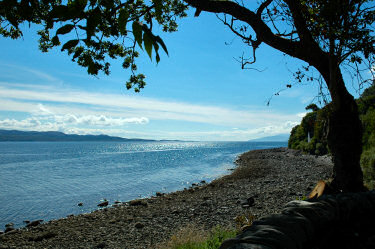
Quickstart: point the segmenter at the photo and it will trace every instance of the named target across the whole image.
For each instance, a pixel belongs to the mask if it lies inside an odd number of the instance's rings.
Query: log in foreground
[[[303,201],[293,201],[288,203],[281,213],[268,216],[254,222],[252,226],[248,227],[240,234],[235,238],[224,241],[219,249],[268,249],[285,248],[289,249],[302,248],[375,248],[375,191],[369,192],[339,194],[334,196],[323,196],[315,200]]]

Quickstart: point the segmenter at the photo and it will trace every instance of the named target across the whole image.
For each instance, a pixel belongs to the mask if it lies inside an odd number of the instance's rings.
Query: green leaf
[[[91,36],[95,34],[95,30],[97,26],[100,22],[101,18],[101,13],[100,8],[97,7],[91,12],[87,19],[87,29],[86,31],[88,40],[90,40]]]
[[[152,0],[153,4],[154,2],[155,8],[155,14],[158,19],[161,19],[162,17],[162,0]]]
[[[169,56],[167,48],[165,44],[161,38],[159,37],[161,36],[155,36],[154,38],[156,42],[157,42],[161,45],[163,49],[166,53],[168,56]]]
[[[66,34],[70,32],[74,27],[74,25],[72,24],[67,24],[61,27],[56,31],[56,35],[61,34]]]
[[[133,34],[135,39],[139,46],[143,49],[142,46],[142,26],[138,21],[134,21],[132,25]]]
[[[88,2],[88,0],[76,0],[75,3],[76,7],[77,6],[82,10],[84,10]]]
[[[119,22],[119,29],[122,35],[126,34],[126,30],[127,20],[129,17],[129,12],[124,8],[120,10],[119,13],[118,24]]]
[[[152,53],[153,41],[153,37],[152,33],[148,31],[149,32],[144,32],[143,38],[144,42],[145,49],[149,56],[152,61]]]
[[[69,49],[76,46],[77,45],[79,41],[78,39],[73,39],[75,40],[71,40],[67,42],[62,46],[61,51],[63,51],[67,49]]]
[[[83,47],[77,47],[75,52],[73,56],[73,60],[77,58],[78,57],[83,53],[84,49]]]
[[[69,8],[67,6],[63,5],[56,5],[58,6],[54,6],[52,10],[49,14],[50,17],[53,18],[60,18],[64,17],[67,12],[68,12]]]
[[[155,52],[158,54],[159,46],[156,42],[155,40],[155,36],[153,34],[152,36],[153,40],[153,44]]]
[[[97,0],[90,0],[90,4],[91,6],[95,6],[97,2]]]
[[[158,53],[157,53],[155,57],[156,58],[156,62],[159,63],[160,59],[160,57]]]
[[[51,40],[53,45],[55,46],[60,45],[60,42],[58,36],[54,36]]]

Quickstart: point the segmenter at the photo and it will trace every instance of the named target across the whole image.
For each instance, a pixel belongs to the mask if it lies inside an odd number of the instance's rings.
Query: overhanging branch
[[[274,34],[270,28],[266,24],[258,14],[252,11],[247,8],[236,3],[231,1],[215,0],[183,0],[188,4],[200,10],[215,13],[221,13],[230,15],[233,17],[250,25],[256,34],[258,42],[263,42],[272,47],[293,57],[295,57],[308,62],[312,61],[311,56],[311,51],[307,50],[305,45],[312,45],[300,42],[302,41],[295,41],[288,39],[282,37],[277,34]],[[271,3],[271,1],[266,1],[260,6],[265,9],[267,5]],[[258,8],[259,13],[260,8]]]

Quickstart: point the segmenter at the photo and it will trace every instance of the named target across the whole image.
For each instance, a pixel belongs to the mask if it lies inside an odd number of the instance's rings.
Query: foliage
[[[311,154],[319,155],[328,154],[326,134],[326,130],[330,108],[330,104],[316,111],[315,120],[310,112],[302,119],[301,124],[293,128],[288,143],[288,148],[298,149]],[[360,163],[364,176],[364,180],[367,186],[372,189],[375,188],[375,89],[375,85],[372,85],[364,91],[360,98],[356,100],[358,105],[359,113],[362,124],[363,132],[362,140],[363,142],[363,151]],[[309,144],[307,141],[307,130],[311,129],[311,123],[314,127],[314,135]]]
[[[320,155],[326,154],[328,152],[326,135],[327,119],[329,114],[329,110],[328,106],[320,110],[316,105],[316,108],[313,108],[315,111],[305,114],[307,115],[302,119],[301,124],[296,126],[292,129],[290,137],[288,143],[289,148],[301,150],[311,154]],[[305,108],[307,109],[311,109],[312,104]],[[308,142],[308,135],[310,135],[311,140]]]
[[[168,249],[214,249],[219,248],[222,242],[226,239],[231,238],[236,236],[236,231],[233,229],[226,229],[219,226],[215,227],[209,233],[201,229],[197,229],[195,226],[190,225],[182,229],[172,236],[170,240],[165,244],[160,245],[159,248]]]
[[[368,188],[371,189],[375,189],[375,146],[372,147],[364,151],[361,156],[361,166],[364,176],[364,181]]]
[[[307,134],[305,134],[305,133],[301,123],[300,125],[296,125],[296,126],[292,128],[290,137],[289,138],[288,143],[288,147],[294,149],[300,149],[298,145],[302,142],[307,142]]]
[[[309,104],[309,105],[305,107],[305,110],[310,110],[314,112],[319,110],[320,109],[316,104],[312,103],[313,104]]]
[[[155,58],[156,62],[160,62],[159,47],[168,55],[167,48],[160,36],[154,35],[153,30],[155,24],[161,26],[164,32],[173,32],[177,30],[176,19],[186,16],[185,11],[188,7],[180,0],[154,0],[150,1],[136,0],[129,0],[124,2],[119,0],[112,1],[106,0],[73,0],[63,1],[59,0],[45,1],[24,0],[20,1],[10,0],[2,0],[0,4],[0,35],[14,39],[22,37],[21,23],[37,24],[41,28],[38,32],[41,51],[46,52],[55,47],[60,47],[62,51],[66,51],[77,64],[87,69],[88,74],[96,75],[100,72],[110,75],[111,60],[121,58],[123,68],[131,70],[132,74],[126,85],[128,89],[134,86],[136,92],[145,87],[145,75],[137,73],[136,59],[139,55],[139,49],[145,50],[151,59]]]
[[[364,90],[359,99],[357,99],[357,103],[360,115],[361,114],[365,114],[369,108],[375,105],[375,84],[373,84]]]
[[[367,98],[365,97],[375,96],[375,84],[374,84],[375,82],[374,81],[375,79],[373,79],[373,82],[371,86],[365,89],[361,96],[361,98]]]
[[[288,148],[298,149],[311,154],[320,155],[328,153],[326,133],[329,113],[331,107],[330,104],[323,108],[309,113],[302,119],[301,124],[293,128],[288,143]],[[375,146],[375,95],[366,94],[361,96],[357,101],[360,118],[362,122],[363,132],[363,149],[365,150],[371,147]],[[308,131],[310,133],[311,139],[310,143],[307,142]],[[371,86],[367,92],[370,93],[375,87]],[[314,132],[311,132],[312,128]]]
[[[371,107],[370,107],[366,113],[362,115],[361,116],[362,123],[363,127],[363,145],[364,149],[367,149],[371,147],[375,147],[375,105]]]
[[[54,47],[61,47],[61,51],[66,51],[77,64],[86,68],[89,74],[97,75],[99,72],[110,73],[111,59],[122,58],[123,68],[132,70],[132,76],[126,84],[127,88],[134,87],[137,92],[145,86],[145,75],[137,73],[136,59],[139,55],[139,47],[158,62],[160,61],[159,47],[168,54],[167,48],[160,36],[153,34],[155,24],[161,26],[164,32],[173,32],[177,30],[177,19],[186,16],[187,4],[197,8],[197,17],[201,10],[218,13],[224,13],[224,18],[219,17],[231,30],[253,49],[253,58],[240,57],[242,68],[256,61],[255,50],[265,43],[287,54],[301,59],[316,67],[314,56],[334,54],[339,64],[346,62],[350,71],[361,69],[366,60],[373,62],[375,49],[373,45],[375,41],[373,25],[375,18],[375,11],[371,0],[361,0],[349,1],[333,0],[329,1],[321,0],[288,1],[272,0],[262,1],[256,11],[252,11],[243,4],[227,1],[197,0],[153,0],[149,1],[139,0],[116,1],[102,0],[70,0],[66,1],[56,0],[49,1],[35,0],[0,0],[0,35],[14,39],[22,37],[21,23],[39,24],[40,49],[45,53]],[[317,80],[316,78],[306,75],[310,66],[304,66],[302,70],[293,73],[297,82]],[[304,46],[318,48],[324,53],[315,55]],[[365,78],[361,83],[369,81]],[[356,79],[362,79],[359,74]],[[293,87],[288,82],[287,87]]]

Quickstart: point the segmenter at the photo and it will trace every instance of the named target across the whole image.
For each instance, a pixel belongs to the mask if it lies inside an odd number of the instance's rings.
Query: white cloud
[[[40,89],[34,85],[32,89],[25,87],[22,89],[16,89],[6,85],[0,87],[0,102],[8,102],[8,105],[3,105],[0,109],[11,111],[21,111],[23,107],[26,111],[36,107],[35,101],[48,103],[49,109],[56,113],[67,114],[87,115],[126,116],[138,116],[145,117],[156,120],[176,120],[220,125],[248,127],[249,126],[258,126],[266,124],[274,124],[282,122],[286,120],[297,120],[300,118],[293,114],[274,113],[271,109],[255,110],[239,110],[222,107],[201,105],[170,101],[164,101],[137,96],[132,96],[117,94],[104,94],[70,90],[62,90],[58,91],[52,88],[47,91],[43,85]],[[39,112],[47,115],[46,111],[39,108]],[[60,104],[64,104],[63,108]]]
[[[34,111],[32,113],[37,116],[48,116],[53,115],[53,113],[43,105],[39,103],[38,105],[37,103],[37,109]]]
[[[23,120],[8,119],[0,120],[0,127],[3,128],[9,129],[10,128],[16,127],[29,128],[33,128],[37,127],[41,125],[41,123],[38,119],[32,118],[28,118]]]
[[[237,109],[225,107],[201,105],[174,101],[166,101],[138,96],[131,96],[123,94],[112,94],[96,93],[62,88],[56,89],[50,86],[44,85],[11,84],[4,82],[0,82],[0,111],[19,113],[18,117],[24,117],[19,119],[7,117],[0,121],[0,129],[11,129],[43,131],[48,130],[60,131],[71,134],[105,134],[126,137],[135,137],[155,139],[208,140],[228,140],[233,141],[244,140],[290,132],[291,128],[300,122],[305,113],[291,114],[276,112],[269,108],[255,108]],[[173,131],[153,124],[150,120],[160,121],[164,124],[170,121],[197,123],[201,124],[205,127],[205,131],[185,125],[181,127],[173,127]],[[208,132],[207,127],[214,127]],[[26,118],[24,113],[29,114]]]
[[[8,118],[0,121],[0,129],[16,129],[21,130],[50,131],[60,131],[68,133],[83,134],[87,134],[87,131],[95,131],[95,127],[123,127],[129,124],[146,124],[150,121],[145,117],[132,117],[128,118],[118,117],[114,117],[103,115],[94,115],[90,114],[86,115],[78,115],[69,113],[63,114],[57,114],[46,106],[40,103],[39,104],[31,103],[32,107],[25,108],[24,110],[28,111],[33,116],[22,120],[10,119]],[[17,103],[15,109],[20,111],[20,106],[25,106],[25,103]],[[8,103],[15,104],[12,101]]]
[[[64,115],[54,115],[53,118],[58,122],[60,122],[72,124],[80,124],[98,126],[122,126],[128,124],[146,124],[149,122],[148,118],[144,117],[136,118],[117,118],[107,117],[103,115],[98,116],[92,115],[78,116],[71,114],[68,114]]]
[[[287,121],[279,125],[264,126],[252,129],[234,129],[222,130],[200,131],[179,131],[175,132],[161,131],[153,131],[153,135],[154,134],[163,139],[184,139],[188,138],[190,140],[208,140],[219,141],[217,140],[226,141],[246,141],[252,139],[281,134],[290,133],[291,129],[296,125],[300,123],[298,122]],[[145,137],[145,134],[139,134],[144,137]]]
[[[26,67],[7,63],[0,62],[0,66],[1,66],[3,70],[10,71],[15,71],[12,73],[8,75],[11,75],[13,79],[18,80],[24,80],[27,76],[28,80],[33,79],[31,78],[36,79],[40,82],[57,85],[62,85],[64,82],[60,79],[45,72],[40,71],[36,69]]]

